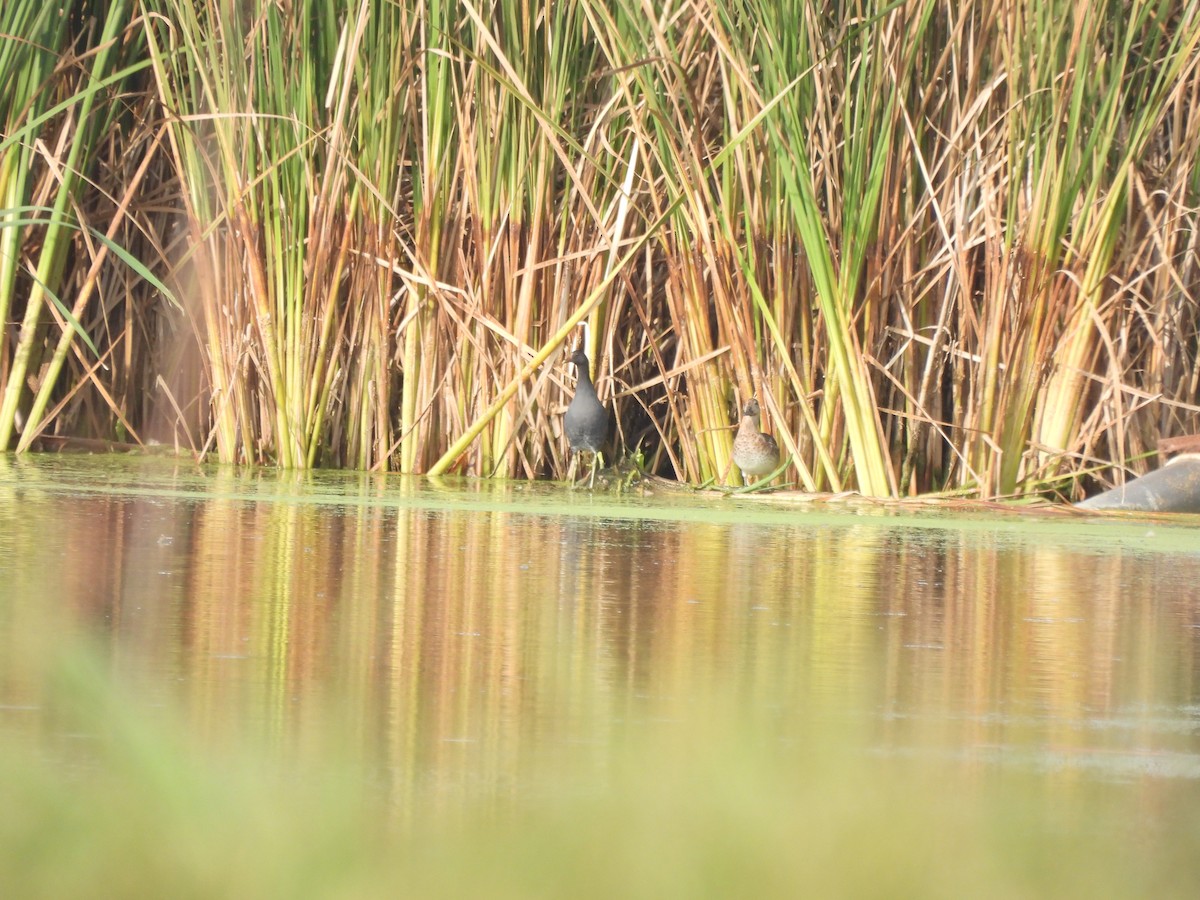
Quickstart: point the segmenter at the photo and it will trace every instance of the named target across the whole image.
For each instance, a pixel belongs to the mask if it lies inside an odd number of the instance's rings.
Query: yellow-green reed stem
[[[1200,41],[1200,15],[1183,20],[1171,32],[1168,45],[1160,50],[1156,45],[1165,40],[1151,3],[1134,3],[1125,19],[1125,35],[1118,52],[1104,62],[1097,74],[1085,58],[1080,61],[1078,84],[1094,84],[1098,73],[1105,82],[1099,105],[1081,100],[1071,106],[1072,118],[1088,115],[1092,131],[1083,161],[1087,179],[1081,219],[1076,226],[1081,233],[1070,254],[1079,257],[1084,267],[1076,301],[1058,348],[1040,412],[1036,441],[1043,451],[1062,452],[1071,449],[1090,381],[1085,375],[1099,332],[1111,317],[1100,314],[1102,292],[1120,236],[1126,227],[1125,213],[1132,170],[1147,150],[1147,143],[1163,115],[1170,92]],[[1136,71],[1147,54],[1164,61],[1153,74]],[[1109,180],[1110,160],[1121,141],[1120,158]],[[1103,199],[1096,199],[1103,187]],[[1144,80],[1145,91],[1138,94]]]
[[[38,344],[40,323],[47,292],[56,290],[60,281],[71,232],[67,218],[67,212],[82,172],[94,147],[96,129],[91,117],[98,90],[107,75],[117,44],[117,36],[128,23],[128,2],[115,0],[108,8],[101,34],[99,48],[88,70],[90,82],[77,94],[76,127],[71,137],[69,149],[60,174],[53,207],[36,269],[36,275],[28,297],[11,368],[0,405],[0,451],[9,446],[16,423],[19,399]],[[37,412],[40,417],[46,403],[44,399]]]
[[[0,324],[8,322],[14,294],[24,231],[15,221],[30,202],[29,189],[30,173],[34,158],[33,143],[37,132],[28,130],[36,124],[53,99],[47,85],[65,33],[66,17],[59,15],[52,5],[26,0],[10,0],[0,6],[0,114],[0,133],[7,135],[0,150]],[[7,339],[0,329],[0,349]],[[0,450],[6,449],[7,442],[0,444]]]
[[[455,92],[451,59],[455,53],[453,40],[459,29],[455,6],[440,0],[433,0],[421,16],[421,116],[419,142],[421,168],[413,174],[413,210],[416,221],[416,258],[422,275],[436,278],[441,264],[444,220],[449,210],[451,185],[456,156],[453,148]],[[399,466],[401,472],[417,471],[421,443],[419,424],[421,385],[428,354],[428,343],[433,337],[433,296],[424,284],[410,284],[408,288],[403,341]]]

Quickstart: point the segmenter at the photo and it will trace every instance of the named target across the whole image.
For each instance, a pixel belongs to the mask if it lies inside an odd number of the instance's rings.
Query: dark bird
[[[576,349],[568,361],[574,364],[577,370],[577,383],[575,393],[565,413],[564,426],[572,451],[577,453],[585,451],[592,453],[591,474],[588,487],[594,487],[594,476],[601,459],[600,449],[607,439],[609,431],[609,417],[608,412],[598,398],[590,377],[588,358],[582,349]]]
[[[780,451],[776,441],[772,436],[759,431],[760,409],[757,399],[751,399],[744,407],[738,431],[733,444],[733,460],[745,476],[761,477],[775,471],[780,462]]]

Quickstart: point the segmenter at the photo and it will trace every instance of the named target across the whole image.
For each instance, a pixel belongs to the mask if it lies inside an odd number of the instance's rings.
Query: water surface
[[[89,739],[59,719],[42,665],[50,647],[82,641],[142,718],[181,722],[188,741],[205,748],[250,738],[286,760],[333,741],[401,817],[557,790],[559,776],[602,785],[614,740],[707,717],[714,732],[746,727],[784,756],[825,733],[849,727],[864,737],[854,751],[881,760],[914,758],[981,772],[1032,772],[1052,790],[1083,781],[1125,786],[1133,809],[1167,796],[1195,796],[1200,763],[1200,536],[1195,519],[1090,518],[982,509],[953,515],[922,507],[777,502],[665,490],[615,499],[551,485],[201,467],[156,459],[65,457],[0,458],[0,738],[54,751]]]

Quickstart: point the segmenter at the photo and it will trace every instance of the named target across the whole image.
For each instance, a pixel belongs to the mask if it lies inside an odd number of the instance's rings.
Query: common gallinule
[[[590,452],[592,457],[589,487],[594,487],[594,477],[601,458],[600,449],[608,437],[609,427],[609,414],[599,399],[591,381],[588,358],[582,349],[576,349],[568,361],[574,364],[577,370],[577,383],[575,393],[567,409],[564,420],[564,427],[573,452]]]
[[[759,430],[760,408],[757,399],[751,399],[745,404],[739,428],[733,444],[733,460],[745,476],[761,477],[772,472],[780,465],[780,454],[778,444],[773,437]]]

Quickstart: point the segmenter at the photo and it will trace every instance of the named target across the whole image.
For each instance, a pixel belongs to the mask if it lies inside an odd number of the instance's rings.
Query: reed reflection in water
[[[883,758],[912,756],[983,768],[1012,766],[1053,776],[1061,789],[1083,777],[1116,780],[1153,776],[1149,797],[1200,777],[1197,730],[1200,605],[1189,587],[1200,581],[1200,553],[1160,553],[1131,526],[1047,525],[901,519],[874,510],[768,511],[745,500],[657,497],[614,502],[544,486],[442,483],[394,477],[306,476],[167,466],[158,462],[23,461],[5,464],[0,480],[0,577],[7,586],[7,612],[0,626],[0,734],[35,742],[54,742],[55,719],[39,660],[71,635],[97,647],[105,668],[147,715],[179,716],[200,748],[252,739],[285,760],[321,759],[331,747],[357,764],[402,819],[555,791],[561,777],[602,779],[614,744],[641,732],[705,721],[715,731],[754,726],[784,753],[830,728],[850,726],[868,735],[864,749]]]

